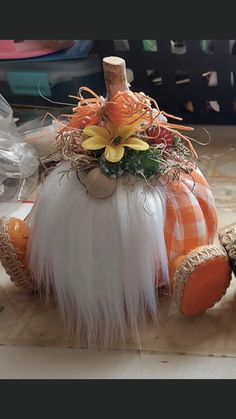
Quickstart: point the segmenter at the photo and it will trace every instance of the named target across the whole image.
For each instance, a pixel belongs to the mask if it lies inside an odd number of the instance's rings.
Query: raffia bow
[[[174,134],[178,135],[182,140],[186,142],[194,157],[198,156],[191,142],[191,138],[179,132],[178,130],[187,131],[193,131],[193,128],[182,125],[172,124],[167,121],[160,119],[160,115],[180,121],[183,119],[160,110],[156,101],[143,93],[137,93],[129,90],[117,93],[111,100],[107,101],[103,98],[99,97],[93,90],[84,86],[79,89],[78,96],[74,96],[70,95],[70,97],[78,100],[78,106],[74,107],[72,115],[60,115],[69,119],[68,123],[58,132],[60,134],[66,131],[70,131],[74,129],[81,130],[89,125],[97,125],[105,123],[109,120],[118,126],[123,125],[129,125],[134,123],[140,121],[139,131],[144,132],[151,126],[155,124],[159,130],[163,128]],[[81,92],[90,93],[92,97],[86,99]],[[149,138],[145,133],[144,137]]]

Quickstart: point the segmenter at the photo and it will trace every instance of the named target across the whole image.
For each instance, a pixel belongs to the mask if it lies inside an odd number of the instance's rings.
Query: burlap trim
[[[188,253],[182,262],[181,262],[174,275],[173,282],[173,291],[176,304],[179,311],[181,312],[181,306],[184,286],[190,276],[194,271],[196,267],[205,262],[216,257],[225,256],[227,255],[225,250],[215,245],[210,245],[196,251],[192,251]]]
[[[29,291],[35,291],[35,285],[32,277],[28,270],[25,267],[19,260],[16,252],[10,240],[8,233],[8,222],[9,218],[5,217],[1,217],[0,222],[0,259],[3,266],[10,278],[15,284],[17,286]]]
[[[218,236],[221,244],[225,249],[230,259],[232,259],[234,262],[236,259],[236,228],[231,228],[226,230],[222,233],[218,233],[220,234]]]

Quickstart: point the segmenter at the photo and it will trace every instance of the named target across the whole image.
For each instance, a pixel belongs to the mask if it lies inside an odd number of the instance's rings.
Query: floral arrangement
[[[87,87],[81,87],[77,96],[69,96],[79,101],[77,106],[73,109],[73,115],[62,115],[67,121],[57,135],[57,150],[61,153],[62,159],[71,161],[73,170],[90,170],[96,167],[100,167],[101,171],[109,177],[118,177],[124,174],[130,174],[147,179],[157,179],[164,174],[175,178],[180,172],[191,173],[194,167],[197,155],[191,143],[191,139],[178,131],[192,131],[193,128],[168,122],[167,117],[177,120],[183,119],[160,110],[155,100],[142,93],[136,93],[129,90],[120,92],[109,100],[104,99]],[[83,97],[83,92],[89,93],[92,97]]]

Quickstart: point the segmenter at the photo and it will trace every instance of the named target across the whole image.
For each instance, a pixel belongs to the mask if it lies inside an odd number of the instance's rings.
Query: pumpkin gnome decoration
[[[224,295],[231,279],[231,263],[224,246],[212,245],[217,227],[217,216],[213,195],[204,177],[197,166],[197,156],[189,137],[180,132],[193,129],[168,120],[181,120],[160,110],[155,100],[147,95],[129,90],[126,76],[125,61],[117,57],[108,57],[102,60],[107,91],[107,98],[99,97],[87,87],[81,87],[76,98],[78,103],[57,136],[57,148],[62,160],[47,177],[40,190],[29,220],[25,222],[12,218],[2,218],[0,229],[0,255],[2,264],[16,285],[34,291],[40,292],[46,297],[50,292],[55,295],[68,330],[75,336],[85,336],[88,344],[108,347],[126,339],[128,333],[138,340],[139,328],[146,318],[157,318],[158,290],[165,285],[171,289],[179,311],[186,315],[197,315],[212,306]]]

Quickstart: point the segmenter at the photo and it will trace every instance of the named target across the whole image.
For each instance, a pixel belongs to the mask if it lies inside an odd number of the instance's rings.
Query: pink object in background
[[[68,41],[67,39],[67,44],[63,44],[63,41],[52,41],[51,45],[55,45],[49,47],[50,44],[51,43],[43,40],[0,40],[0,59],[13,59],[28,58],[50,54],[66,48],[68,48]],[[71,45],[73,45],[74,41],[71,41]]]

